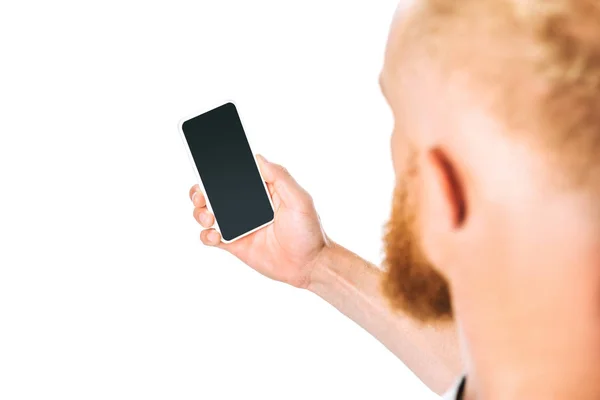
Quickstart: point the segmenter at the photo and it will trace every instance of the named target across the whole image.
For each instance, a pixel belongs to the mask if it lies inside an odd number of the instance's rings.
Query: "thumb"
[[[257,158],[260,170],[263,177],[266,182],[272,185],[275,191],[279,196],[283,204],[288,207],[306,207],[310,202],[310,197],[306,191],[302,188],[290,174],[285,167],[271,162],[267,160],[261,155],[257,155]]]

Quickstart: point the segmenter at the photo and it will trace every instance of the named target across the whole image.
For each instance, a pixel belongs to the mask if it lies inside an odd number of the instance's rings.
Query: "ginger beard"
[[[391,217],[386,226],[384,238],[385,254],[384,264],[387,270],[382,282],[382,288],[385,295],[394,309],[405,312],[410,316],[421,322],[428,323],[448,320],[452,320],[452,311],[449,286],[447,281],[433,266],[423,251],[416,221],[417,213],[416,189],[419,176],[415,152],[411,152],[407,165],[406,172],[400,175],[395,189]]]

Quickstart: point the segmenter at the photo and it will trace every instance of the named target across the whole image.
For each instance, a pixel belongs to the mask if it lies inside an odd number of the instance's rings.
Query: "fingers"
[[[257,155],[258,164],[263,177],[267,183],[269,189],[273,188],[273,191],[270,190],[271,194],[277,193],[283,203],[287,206],[305,206],[310,197],[304,190],[295,180],[285,168],[280,165],[267,161],[263,156]]]
[[[196,184],[192,186],[189,192],[189,198],[192,200],[194,193],[199,190],[199,186],[200,185]]]
[[[193,203],[195,207],[205,207],[206,205],[206,200],[198,184],[196,184],[190,189],[189,196]]]
[[[212,227],[215,221],[214,214],[210,213],[207,207],[196,207],[193,212],[193,216],[200,225],[205,228],[209,228]]]
[[[190,189],[189,196],[194,205],[193,215],[197,222],[204,228],[211,228],[215,222],[214,214],[210,213],[206,205],[206,200],[198,184],[196,184]],[[206,229],[201,232],[200,237],[203,244],[208,246],[219,247],[222,245],[220,233],[213,229]]]
[[[218,232],[214,229],[206,229],[208,230],[203,230],[200,235],[201,242],[205,245],[210,246],[216,247],[220,247],[222,245],[220,232]]]
[[[190,189],[189,195],[195,207],[193,211],[193,215],[196,220],[202,227],[207,228],[212,227],[215,221],[214,215],[210,213],[206,206],[206,200],[203,194],[200,189],[198,183]]]

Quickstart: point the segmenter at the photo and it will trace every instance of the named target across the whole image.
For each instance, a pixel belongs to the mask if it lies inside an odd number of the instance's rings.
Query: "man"
[[[380,85],[396,119],[391,145],[397,183],[392,214],[385,235],[385,273],[338,245],[325,235],[310,197],[283,168],[258,157],[276,208],[275,224],[232,244],[220,244],[218,233],[210,228],[201,232],[201,242],[227,250],[264,275],[315,292],[372,333],[409,366],[431,388],[439,393],[456,383],[447,398],[478,399],[600,399],[600,23],[600,6],[596,0],[422,0],[399,12],[392,26]],[[207,229],[215,222],[205,207],[205,199],[195,185],[191,191],[196,219]]]

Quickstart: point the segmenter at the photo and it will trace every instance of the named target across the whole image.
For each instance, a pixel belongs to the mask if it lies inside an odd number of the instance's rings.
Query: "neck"
[[[542,301],[525,306],[517,296],[513,300],[504,295],[496,304],[469,303],[460,301],[458,295],[455,304],[467,370],[467,383],[463,398],[467,400],[524,399],[542,398],[590,400],[600,399],[600,320],[596,304],[600,304],[596,292],[566,292],[555,291],[553,296],[543,296]]]
[[[464,400],[527,399],[600,399],[600,218],[593,201],[578,202],[564,206],[565,200],[551,202],[552,196],[546,196],[546,202],[530,202],[546,206],[526,210],[506,223],[511,236],[500,249],[485,251],[490,255],[483,269],[479,265],[459,270],[462,276],[451,278],[454,310],[459,324],[468,376]],[[518,221],[528,221],[526,225]]]

